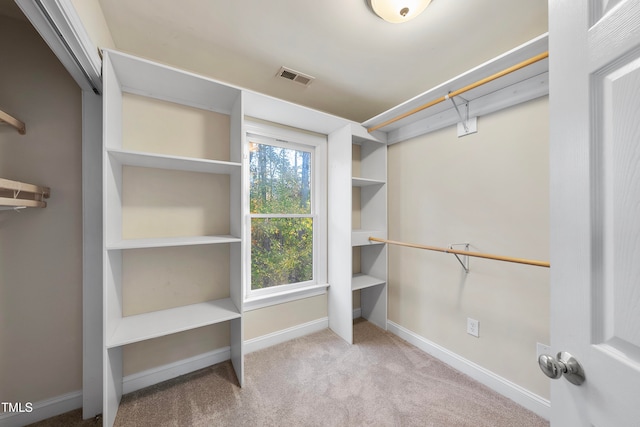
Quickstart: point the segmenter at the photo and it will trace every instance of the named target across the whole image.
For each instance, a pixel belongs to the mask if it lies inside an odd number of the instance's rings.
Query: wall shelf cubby
[[[242,290],[242,168],[241,151],[243,111],[241,90],[200,76],[113,51],[105,51],[103,67],[103,218],[104,225],[103,279],[103,413],[105,425],[113,425],[123,390],[123,346],[221,323],[229,322],[231,358],[239,384],[243,385]]]
[[[329,317],[330,327],[348,342],[353,343],[353,310],[354,292],[359,292],[361,316],[386,330],[387,314],[387,245],[369,241],[370,237],[387,238],[387,192],[386,175],[387,149],[384,137],[376,134],[370,134],[361,126],[351,125],[330,137],[331,151],[329,185],[330,202],[335,208],[329,212],[330,221],[334,226],[330,231],[330,262]],[[349,241],[342,237],[345,231],[350,237]]]

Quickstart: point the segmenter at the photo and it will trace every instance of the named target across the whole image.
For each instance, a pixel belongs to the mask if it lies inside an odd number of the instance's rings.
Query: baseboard
[[[272,333],[244,341],[244,353],[247,354],[300,337],[323,330],[328,328],[328,317],[322,318],[302,324]]]
[[[4,413],[0,414],[0,427],[18,427],[33,423],[71,411],[82,407],[82,391],[76,391],[52,398],[33,403],[31,412],[11,413]],[[23,406],[28,402],[22,402]]]
[[[182,375],[187,374],[230,359],[230,347],[224,347],[209,352],[168,364],[123,377],[123,395]]]
[[[123,377],[123,393],[126,394],[182,375],[187,374],[230,359],[230,347],[225,347],[206,353]],[[82,407],[82,390],[34,403],[32,412],[12,413],[0,413],[0,427],[19,427],[65,413]],[[244,348],[246,354],[300,337],[328,328],[328,318],[326,317],[245,341]]]
[[[420,349],[449,365],[455,369],[466,374],[472,378],[544,418],[549,421],[550,415],[550,401],[541,397],[518,385],[456,354],[437,344],[426,339],[403,327],[391,321],[387,321],[388,331],[394,334]]]

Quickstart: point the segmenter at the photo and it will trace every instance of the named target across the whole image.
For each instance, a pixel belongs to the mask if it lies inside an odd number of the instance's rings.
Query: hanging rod
[[[431,246],[395,241],[373,237],[369,237],[370,242],[371,241],[390,244],[414,248],[441,252],[446,253],[470,256],[501,261],[545,267],[551,267],[549,262],[517,258],[490,254],[477,252],[472,252],[439,247]]]
[[[450,92],[446,95],[429,102],[372,127],[368,129],[368,132],[372,132],[423,110],[466,92],[504,76],[548,57],[548,51],[546,51],[492,75],[477,81],[460,89]]]
[[[10,125],[17,129],[20,134],[23,135],[26,133],[26,127],[24,123],[1,110],[0,111],[0,122],[5,122]]]

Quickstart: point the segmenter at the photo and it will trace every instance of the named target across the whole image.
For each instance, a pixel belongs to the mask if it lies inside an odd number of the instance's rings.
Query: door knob
[[[573,356],[567,352],[558,352],[557,359],[550,355],[543,354],[538,358],[539,365],[544,374],[553,379],[557,379],[563,376],[572,383],[576,385],[581,385],[585,380],[585,376],[583,368]]]

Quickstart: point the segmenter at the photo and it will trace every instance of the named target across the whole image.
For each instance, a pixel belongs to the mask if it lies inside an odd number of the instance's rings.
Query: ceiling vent
[[[295,82],[304,86],[308,86],[312,83],[315,78],[313,77],[285,67],[283,65],[280,69],[276,75],[280,77]]]

